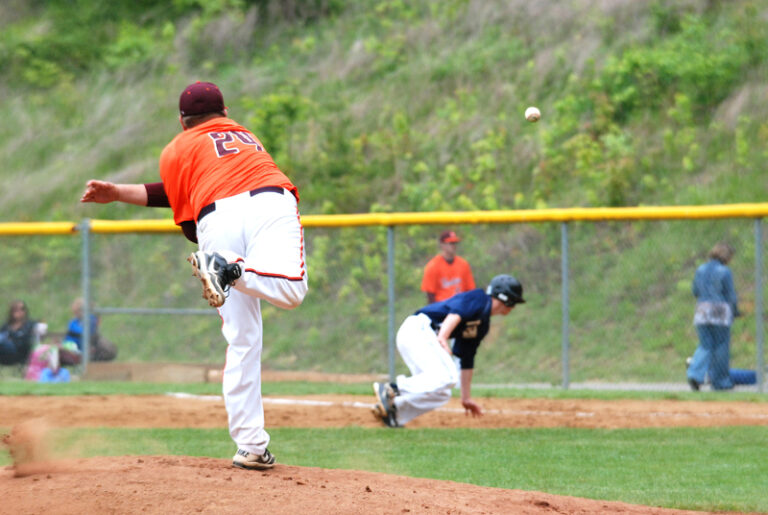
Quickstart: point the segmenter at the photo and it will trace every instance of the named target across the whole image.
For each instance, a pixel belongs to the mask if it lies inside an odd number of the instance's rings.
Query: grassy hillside
[[[252,128],[301,191],[303,214],[325,213],[761,202],[768,198],[763,169],[766,156],[766,46],[768,7],[763,1],[661,1],[601,2],[584,0],[523,2],[296,0],[292,2],[229,0],[122,1],[110,2],[53,0],[45,2],[6,2],[0,8],[0,161],[2,221],[167,217],[167,212],[120,205],[84,206],[76,202],[87,178],[124,182],[155,182],[160,149],[178,132],[177,93],[192,80],[212,80],[221,86],[232,117]],[[742,224],[683,227],[629,227],[574,231],[577,275],[572,306],[584,327],[585,362],[594,363],[593,376],[614,369],[624,343],[639,352],[630,365],[679,358],[691,350],[689,280],[696,262],[717,238],[729,237],[744,259],[740,289],[750,296],[751,227]],[[385,231],[307,231],[312,294],[298,316],[267,308],[267,361],[277,367],[380,369],[381,343],[386,337]],[[559,230],[534,226],[506,228],[464,228],[464,248],[482,284],[502,270],[518,274],[535,297],[525,313],[526,327],[508,323],[486,343],[488,363],[500,363],[490,378],[505,379],[510,361],[544,379],[559,377]],[[97,305],[189,306],[197,296],[181,260],[192,246],[181,239],[136,236],[98,238]],[[39,262],[33,278],[4,273],[0,285],[4,297],[25,296],[35,311],[62,327],[80,278],[60,272],[79,266],[78,242],[72,238],[5,239],[0,254],[13,271]],[[105,321],[124,351],[121,359],[222,359],[216,320],[124,320],[117,317]],[[423,302],[418,286],[420,267],[435,250],[433,226],[398,231],[398,320]],[[664,315],[665,337],[661,338],[650,315],[647,327],[633,327],[638,314]],[[538,124],[528,124],[521,115],[527,105],[537,105],[544,115]],[[511,352],[502,341],[522,342],[526,357]],[[606,301],[626,309],[605,314]],[[638,272],[646,278],[642,288],[632,281]],[[664,273],[653,273],[661,253]],[[649,308],[647,291],[658,292]]]

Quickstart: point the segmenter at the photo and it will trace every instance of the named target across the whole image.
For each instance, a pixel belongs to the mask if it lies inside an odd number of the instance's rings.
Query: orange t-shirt
[[[427,293],[433,293],[435,296],[435,301],[442,301],[462,292],[474,289],[476,287],[469,263],[461,257],[456,256],[452,263],[448,263],[442,255],[437,255],[429,261],[425,267],[423,276],[421,290]]]
[[[179,133],[164,149],[160,158],[160,175],[177,225],[184,221],[196,220],[201,209],[212,202],[261,187],[276,186],[288,189],[298,198],[297,189],[279,169],[261,143],[250,131],[226,117],[218,117]]]

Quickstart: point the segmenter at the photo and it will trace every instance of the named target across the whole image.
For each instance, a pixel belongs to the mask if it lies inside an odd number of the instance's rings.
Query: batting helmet
[[[525,303],[523,296],[523,289],[522,285],[517,279],[510,275],[502,274],[493,278],[487,288],[486,293],[491,296],[498,299],[507,306],[511,307],[519,303]]]

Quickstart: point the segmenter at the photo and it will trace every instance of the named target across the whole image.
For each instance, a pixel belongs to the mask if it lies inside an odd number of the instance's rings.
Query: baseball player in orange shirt
[[[428,303],[439,302],[447,299],[459,293],[470,290],[475,288],[475,283],[469,263],[457,254],[457,243],[461,241],[454,231],[445,231],[439,236],[440,253],[430,260],[425,267],[421,288],[426,294]]]
[[[233,466],[248,469],[267,469],[274,466],[275,458],[267,448],[270,438],[265,428],[261,389],[262,324],[260,298],[287,310],[301,304],[308,290],[303,231],[299,218],[297,189],[279,169],[256,136],[228,117],[222,94],[215,84],[197,81],[182,92],[179,102],[182,131],[164,149],[160,158],[160,183],[142,184],[119,184],[90,180],[80,201],[106,203],[117,201],[153,207],[172,207],[175,223],[180,225],[186,237],[199,245],[199,250],[188,257],[194,275],[202,282],[203,296],[222,318],[222,332],[228,343],[222,386],[231,437],[239,448],[233,459]]]

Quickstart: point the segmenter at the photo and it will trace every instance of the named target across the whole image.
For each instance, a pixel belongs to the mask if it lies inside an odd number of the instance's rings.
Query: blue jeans
[[[757,375],[755,370],[741,369],[733,369],[733,367],[730,371],[730,376],[731,380],[734,385],[739,384],[748,385],[752,385],[757,383]]]
[[[729,359],[730,327],[714,325],[695,325],[699,339],[699,344],[693,356],[687,372],[687,377],[696,381],[702,385],[705,381],[705,377],[708,373],[713,389],[718,390],[734,388],[729,372]]]

